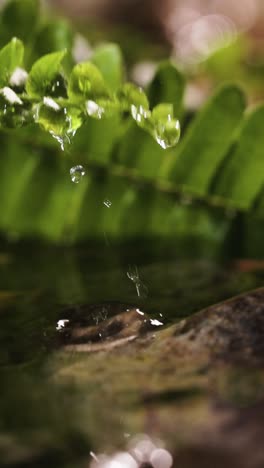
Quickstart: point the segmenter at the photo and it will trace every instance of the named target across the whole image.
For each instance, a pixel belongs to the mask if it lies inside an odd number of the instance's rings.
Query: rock
[[[226,468],[264,468],[264,447],[262,441],[264,427],[264,289],[260,289],[208,308],[170,327],[161,329],[151,325],[149,318],[138,313],[136,307],[126,311],[118,309],[116,314],[99,323],[80,326],[80,316],[62,338],[60,350],[50,359],[49,370],[56,385],[74,385],[74,395],[68,404],[74,405],[74,401],[82,402],[78,412],[87,423],[86,431],[91,440],[94,451],[112,451],[121,446],[125,449],[124,433],[135,434],[145,432],[164,441],[168,449],[173,453],[175,465],[182,468],[217,467],[224,464]],[[105,336],[101,342],[98,338],[99,332]]]
[[[65,319],[59,319],[58,323],[61,322],[66,325],[61,328],[58,337],[60,343],[65,351],[78,352],[94,352],[103,350],[108,351],[117,347],[122,346],[126,343],[134,340],[148,331],[152,330],[156,323],[162,325],[162,323],[151,319],[142,311],[138,308],[132,307],[130,305],[114,302],[110,303],[102,303],[91,305],[81,305],[69,308],[63,311],[62,315]]]

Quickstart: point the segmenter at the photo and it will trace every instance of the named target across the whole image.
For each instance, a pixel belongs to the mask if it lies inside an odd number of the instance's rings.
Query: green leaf
[[[175,116],[179,117],[181,113],[182,109],[182,105],[183,97],[185,86],[185,81],[183,76],[171,61],[165,61],[160,64],[152,81],[149,86],[148,91],[148,95],[150,103],[151,109],[157,105],[161,102],[166,103],[171,103],[173,106],[173,112]]]
[[[56,18],[57,19],[48,20],[48,23],[43,24],[38,30],[35,37],[33,44],[33,48],[31,56],[33,56],[33,60],[35,60],[39,57],[52,52],[65,50],[69,51],[67,55],[64,59],[63,64],[64,73],[68,75],[71,71],[74,64],[73,58],[71,52],[73,48],[74,42],[74,33],[71,26],[69,22],[64,19]]]
[[[119,89],[117,94],[117,98],[120,103],[123,110],[131,111],[133,117],[139,124],[144,117],[149,108],[149,103],[146,95],[142,89],[138,87],[131,83],[126,83]]]
[[[10,138],[8,144],[1,162],[1,175],[0,194],[3,205],[6,208],[0,212],[0,226],[8,232],[9,230],[14,232],[14,226],[17,226],[17,219],[19,210],[17,209],[21,199],[27,190],[29,182],[38,164],[38,159],[32,150],[28,151],[28,148],[20,145],[14,138]]]
[[[130,110],[131,114],[137,125],[145,130],[152,135],[158,144],[164,149],[173,146],[178,142],[180,134],[180,126],[178,121],[173,118],[173,106],[170,104],[161,104],[155,107],[152,112],[149,109],[149,103],[147,97],[142,89],[138,88],[134,85],[128,83],[122,87],[118,95],[118,98],[121,103],[121,107],[125,110]],[[134,135],[133,125],[128,130],[128,134],[127,138],[130,139],[130,131]]]
[[[202,111],[195,116],[177,148],[164,151],[178,142],[180,129],[177,117],[181,114],[184,80],[178,70],[169,62],[162,62],[148,90],[149,99],[143,90],[130,83],[122,84],[122,58],[117,46],[109,44],[97,48],[91,62],[77,64],[72,71],[68,82],[65,77],[65,60],[63,74],[60,74],[66,51],[51,53],[41,58],[33,65],[24,91],[23,85],[10,89],[10,77],[17,66],[21,66],[23,58],[23,44],[15,38],[0,54],[0,74],[5,71],[0,91],[0,111],[1,125],[9,128],[1,130],[2,156],[2,170],[0,176],[0,196],[5,208],[0,215],[0,226],[4,233],[15,232],[23,237],[37,236],[56,242],[74,242],[91,238],[101,239],[105,233],[118,240],[139,237],[185,240],[188,236],[197,241],[208,241],[213,247],[226,239],[233,224],[232,213],[228,212],[231,203],[234,208],[249,210],[261,191],[263,180],[263,168],[261,151],[264,141],[261,133],[264,111],[262,107],[251,113],[243,122],[244,98],[237,86],[226,86],[213,96]],[[33,46],[33,54],[43,47],[43,51],[71,47],[72,36],[61,21],[61,29],[57,29],[55,20],[51,25],[45,24]],[[77,186],[70,181],[69,169],[76,164],[84,164],[86,175]],[[50,136],[45,136],[42,128],[60,143],[62,150],[68,142],[71,146],[71,152],[67,158],[62,158],[59,146]],[[26,131],[18,126],[31,121],[34,112],[35,125]],[[113,203],[109,210],[103,203],[106,197]],[[216,203],[223,204],[222,208],[216,208]],[[161,179],[162,172],[167,178]]]
[[[54,19],[43,25],[38,31],[34,44],[35,53],[36,53],[40,56],[57,51],[66,50],[71,50],[73,45],[73,32],[71,27],[69,23],[64,19]]]
[[[23,102],[17,94],[9,87],[5,87],[0,90],[0,127],[5,128],[18,128],[22,126],[30,123],[33,121],[33,117],[31,107],[27,102]]]
[[[121,86],[123,79],[124,72],[123,67],[123,61],[121,51],[118,45],[112,43],[109,43],[98,46],[95,50],[91,60],[94,65],[99,69],[106,83],[110,90],[114,92]]]
[[[39,13],[39,0],[12,0],[8,1],[1,12],[1,35],[5,41],[9,40],[14,36],[18,37],[25,42],[28,42],[32,37],[38,25]]]
[[[38,108],[36,112],[36,116],[35,120],[40,124],[42,128],[50,133],[61,144],[62,150],[66,144],[71,142],[71,137],[75,134],[76,130],[80,127],[82,123],[82,119],[80,117],[80,110],[72,106],[62,106],[58,104],[54,100],[50,98],[45,98],[43,104],[38,105]]]
[[[45,55],[38,60],[34,63],[30,72],[26,85],[26,90],[29,96],[34,98],[38,98],[42,97],[46,95],[48,90],[52,85],[53,81],[59,73],[61,69],[62,61],[66,54],[66,50]]]
[[[89,62],[82,62],[84,63],[77,64],[72,71],[69,81],[68,89],[68,93],[69,99],[73,102],[83,102],[89,99],[93,100],[99,98],[106,98],[109,94],[102,75],[96,66]]]
[[[21,66],[23,62],[24,51],[24,47],[22,42],[18,38],[13,38],[5,47],[0,50],[0,86],[4,86],[4,85],[8,84],[10,78],[13,72],[16,68]]]
[[[240,89],[235,86],[228,85],[220,89],[209,101],[190,126],[178,150],[175,155],[171,154],[170,161],[166,163],[165,171],[167,172],[167,178],[174,184],[187,187],[190,191],[200,195],[207,194],[213,178],[228,149],[235,137],[235,134],[241,121],[245,105],[245,99]]]
[[[259,193],[264,183],[264,159],[263,155],[264,141],[263,123],[264,121],[264,106],[262,105],[248,115],[243,123],[236,148],[226,161],[220,173],[214,192],[217,195],[225,198],[241,209],[249,209]]]
[[[164,149],[166,149],[174,146],[178,143],[180,136],[180,124],[178,120],[174,118],[173,113],[173,104],[159,104],[153,109],[152,114],[150,120],[153,126],[152,134],[159,145]]]
[[[82,159],[87,162],[94,163],[104,166],[108,166],[111,161],[112,154],[114,147],[117,143],[121,125],[122,124],[120,116],[118,114],[110,118],[104,119],[102,122],[88,117],[85,123],[78,130],[72,144],[72,150],[73,154],[82,155]]]
[[[131,123],[127,129],[119,146],[117,156],[119,162],[124,166],[136,168],[141,175],[149,179],[154,179],[159,177],[159,170],[164,160],[164,149],[174,146],[178,142],[180,135],[180,125],[178,121],[173,118],[173,106],[170,104],[160,104],[153,109],[152,114],[141,107],[137,108],[142,111],[135,114],[138,119],[134,118],[139,126],[150,134],[150,136]]]

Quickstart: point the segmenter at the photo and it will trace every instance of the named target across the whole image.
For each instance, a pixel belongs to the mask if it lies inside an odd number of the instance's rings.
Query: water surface
[[[0,259],[1,288],[0,293],[0,368],[1,378],[0,421],[0,453],[2,466],[24,466],[89,467],[89,451],[113,450],[131,430],[130,421],[124,414],[122,418],[108,400],[100,401],[100,397],[89,399],[90,392],[94,394],[93,383],[78,377],[72,381],[61,378],[61,370],[72,363],[85,362],[86,355],[72,352],[65,355],[61,349],[61,329],[59,320],[73,320],[80,325],[99,327],[107,318],[134,308],[146,312],[151,319],[166,326],[207,306],[237,294],[263,285],[264,269],[261,265],[243,263],[227,258],[221,261],[203,256],[192,257],[183,252],[160,246],[141,243],[119,246],[107,242],[103,245],[94,244],[73,249],[38,247],[27,245],[20,247],[9,245],[2,248]],[[127,375],[133,379],[133,364]]]

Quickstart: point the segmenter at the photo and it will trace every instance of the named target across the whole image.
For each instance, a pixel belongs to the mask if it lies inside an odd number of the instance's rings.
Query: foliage
[[[38,25],[37,2],[33,2],[35,8],[29,12],[36,17],[35,30],[19,35],[25,42],[25,56],[23,61],[23,43],[14,37],[0,52],[0,116],[2,151],[0,190],[3,208],[0,214],[0,227],[3,232],[24,237],[40,237],[57,242],[73,242],[103,237],[105,233],[115,238],[122,239],[137,237],[161,237],[166,238],[191,236],[195,239],[204,239],[213,245],[224,240],[237,221],[236,212],[250,212],[251,217],[260,213],[264,163],[262,158],[264,105],[244,113],[246,106],[244,94],[236,85],[228,84],[219,88],[197,115],[189,122],[183,103],[185,80],[174,64],[168,61],[162,62],[146,92],[130,83],[123,84],[124,66],[119,46],[112,44],[98,45],[89,61],[74,64],[71,48],[75,35],[64,21],[58,20],[58,29],[64,31],[58,39],[55,18]],[[12,0],[3,10],[0,22],[5,25],[1,36],[8,40],[9,10],[21,18],[28,17],[29,0],[23,3]],[[77,164],[83,164],[87,173],[78,185],[71,183],[68,169]],[[20,33],[22,22],[11,27],[12,34]],[[184,129],[180,143],[176,146],[180,132],[178,118]],[[112,200],[111,209],[104,205],[105,198]],[[47,37],[48,50],[45,50],[45,33]],[[24,66],[30,71],[25,73]]]

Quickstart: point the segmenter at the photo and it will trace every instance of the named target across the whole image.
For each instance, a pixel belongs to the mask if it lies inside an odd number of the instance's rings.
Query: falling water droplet
[[[169,114],[167,122],[158,122],[155,127],[154,132],[154,137],[159,145],[164,149],[166,149],[174,146],[178,143],[180,136],[180,124],[178,120],[172,119],[170,115]]]
[[[128,278],[132,280],[130,281],[137,282],[139,281],[139,275],[138,270],[136,265],[129,265],[129,267],[127,273]]]
[[[140,280],[139,281],[135,283],[135,285],[138,297],[140,297],[142,299],[146,298],[148,295],[148,289],[146,285]]]
[[[106,207],[109,208],[111,207],[112,203],[110,200],[106,199],[105,198],[104,202],[103,202]]]
[[[77,184],[80,182],[85,174],[85,171],[83,167],[84,166],[78,165],[73,167],[70,170],[70,174],[72,182],[73,182]]]

